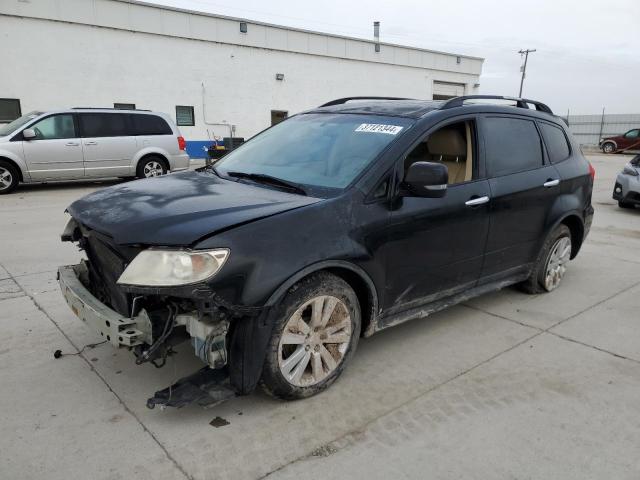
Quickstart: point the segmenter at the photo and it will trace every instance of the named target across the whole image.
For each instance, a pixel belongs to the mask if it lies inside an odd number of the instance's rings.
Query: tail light
[[[589,174],[593,182],[595,179],[595,174],[596,172],[594,168],[590,162],[588,162],[589,168]]]
[[[177,136],[178,145],[180,150],[186,150],[186,143],[185,139],[181,136],[179,136],[178,138]]]

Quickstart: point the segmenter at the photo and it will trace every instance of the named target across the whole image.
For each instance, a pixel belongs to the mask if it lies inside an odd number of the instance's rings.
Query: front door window
[[[35,131],[37,140],[46,140],[61,139],[74,138],[77,136],[75,130],[74,122],[72,114],[61,114],[48,117],[29,127]]]

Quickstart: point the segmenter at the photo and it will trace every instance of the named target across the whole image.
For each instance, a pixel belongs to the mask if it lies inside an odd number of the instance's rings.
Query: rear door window
[[[562,129],[558,127],[545,123],[539,123],[544,139],[547,148],[547,152],[552,163],[558,163],[566,159],[570,156],[570,148],[565,135]]]
[[[542,167],[543,163],[541,140],[534,122],[530,120],[507,117],[485,117],[483,129],[487,168],[489,176],[496,177]]]
[[[170,135],[173,133],[171,128],[164,119],[156,115],[144,114],[131,114],[130,116],[132,123],[133,130],[135,135]]]
[[[130,135],[127,123],[127,119],[125,114],[104,113],[80,113],[80,120],[81,130],[84,138],[103,137],[113,137],[126,136]]]

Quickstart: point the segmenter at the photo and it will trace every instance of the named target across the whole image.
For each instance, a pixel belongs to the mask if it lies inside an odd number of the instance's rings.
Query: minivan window
[[[156,115],[142,114],[130,114],[129,117],[131,118],[134,135],[170,135],[173,133],[171,128],[164,119]]]
[[[26,114],[5,125],[0,126],[0,136],[5,136],[10,134],[29,122],[42,114],[42,112],[34,111]]]
[[[565,136],[561,128],[545,123],[540,123],[540,125],[547,149],[549,157],[552,163],[558,163],[568,158],[570,154],[570,149]]]
[[[101,137],[109,137],[128,136],[127,120],[125,114],[105,113],[83,113],[79,115],[82,134],[84,138]]]
[[[73,138],[77,137],[75,130],[74,122],[72,114],[59,114],[47,117],[33,124],[30,128],[34,130],[37,140],[47,140]]]
[[[533,121],[508,117],[486,117],[484,121],[484,139],[487,167],[489,176],[495,177],[537,168],[542,166],[543,162],[540,136]]]
[[[406,118],[366,115],[318,113],[294,116],[264,131],[228,154],[216,164],[216,170],[224,176],[228,172],[262,174],[305,186],[341,189],[349,185],[378,155],[388,145],[408,129],[413,121]]]

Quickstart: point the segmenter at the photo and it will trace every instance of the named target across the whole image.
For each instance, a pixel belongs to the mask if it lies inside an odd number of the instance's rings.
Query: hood
[[[192,244],[201,238],[236,225],[245,223],[317,202],[322,199],[294,194],[259,186],[222,179],[211,172],[190,171],[154,178],[129,182],[99,190],[80,199],[70,205],[68,211],[72,217],[87,227],[110,236],[119,244],[137,244],[183,246]]]

